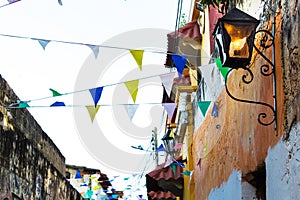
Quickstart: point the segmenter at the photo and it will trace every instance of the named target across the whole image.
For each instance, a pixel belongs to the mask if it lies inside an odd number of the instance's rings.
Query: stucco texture
[[[283,132],[284,118],[283,93],[282,63],[281,58],[282,54],[281,49],[281,17],[280,12],[276,18],[275,53],[276,72],[277,84],[276,88],[277,96],[277,124],[275,129],[274,123],[268,126],[264,126],[258,123],[257,118],[260,113],[266,113],[267,117],[261,120],[267,123],[273,119],[273,113],[268,107],[260,105],[238,102],[230,98],[224,89],[216,101],[218,108],[218,117],[211,116],[211,108],[207,112],[206,117],[202,124],[194,135],[193,144],[193,153],[195,169],[194,171],[195,189],[195,199],[206,199],[212,189],[220,187],[222,183],[226,182],[234,170],[241,171],[243,176],[263,165],[269,148],[278,143]],[[242,70],[233,70],[229,77],[227,85],[231,93],[235,96],[241,99],[246,99],[263,102],[273,105],[273,83],[272,76],[265,77],[260,74],[260,66],[267,64],[254,50],[253,61],[250,67],[254,75],[254,80],[249,84],[245,84],[242,80],[242,76],[245,74],[248,81],[250,77],[249,73]],[[272,60],[272,48],[263,51],[264,55]],[[271,30],[271,24],[267,24],[265,28]]]

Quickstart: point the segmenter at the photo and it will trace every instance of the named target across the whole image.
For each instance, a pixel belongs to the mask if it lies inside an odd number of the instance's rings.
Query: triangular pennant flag
[[[49,89],[52,93],[53,97],[57,96],[61,96],[62,94],[51,88]]]
[[[13,3],[21,0],[8,0],[9,3]]]
[[[170,138],[174,138],[175,136],[173,131],[171,130],[170,134],[169,135]]]
[[[88,184],[87,183],[83,183],[79,185],[81,186],[79,187],[88,186]]]
[[[63,102],[56,101],[56,102],[50,105],[50,107],[56,107],[61,106],[65,106],[65,103]]]
[[[62,0],[58,0],[58,2],[62,7],[63,3],[62,5]]]
[[[215,102],[214,102],[212,110],[212,116],[217,117],[218,117],[218,108]]]
[[[87,45],[93,52],[96,59],[98,57],[99,53],[99,46],[95,45]]]
[[[30,107],[27,102],[20,101],[18,105],[18,108],[25,108]]]
[[[165,149],[162,143],[156,150],[156,152],[163,151],[165,151]]]
[[[190,176],[191,175],[191,171],[187,170],[185,170],[182,174],[186,176]]]
[[[92,122],[93,122],[97,112],[98,112],[98,111],[100,107],[99,105],[95,106],[86,106],[86,107],[88,111]]]
[[[223,67],[220,59],[219,58],[215,58],[215,63],[216,61],[217,66],[221,73],[224,78],[225,78],[229,70],[229,68],[227,67]]]
[[[174,150],[178,150],[181,149],[183,144],[181,143],[177,143],[173,148]]]
[[[162,105],[167,112],[169,118],[172,119],[175,109],[177,105],[177,103],[162,103]]]
[[[175,176],[176,174],[176,168],[177,168],[175,164],[173,162],[171,165],[170,163],[170,168],[171,168],[174,174]]]
[[[169,166],[173,163],[173,160],[170,154],[168,154],[167,157],[164,167],[165,168]]]
[[[177,161],[173,163],[176,165],[178,165],[182,167],[183,168],[185,168],[185,165],[181,162],[180,162]]]
[[[130,50],[130,52],[134,58],[137,64],[141,71],[142,69],[142,63],[144,50]]]
[[[33,40],[37,40],[42,47],[44,51],[46,47],[50,41],[51,40],[46,40],[40,39],[32,38]]]
[[[98,185],[97,185],[93,187],[92,190],[97,190],[101,187]]]
[[[187,57],[182,55],[172,54],[172,59],[177,69],[179,77],[181,77],[183,71],[187,60]]]
[[[125,84],[132,98],[134,103],[135,103],[138,90],[138,88],[139,80],[133,80],[131,81],[125,82]]]
[[[84,195],[83,197],[85,198],[89,198],[90,200],[91,196],[92,198],[93,192],[92,190],[88,190]]]
[[[75,179],[79,179],[82,178],[81,174],[79,170],[76,170]]]
[[[208,108],[209,108],[211,101],[202,101],[198,102],[198,105],[203,115],[204,117],[206,113]]]
[[[131,121],[132,119],[133,118],[135,113],[136,113],[136,111],[139,106],[140,105],[134,104],[128,104],[126,105],[125,105],[127,112],[127,113]]]
[[[91,95],[93,99],[95,107],[96,107],[97,104],[100,99],[103,89],[103,87],[99,87],[95,88],[89,89]]]
[[[175,76],[175,72],[170,73],[161,75],[160,76],[161,80],[165,90],[168,96],[170,97],[173,84],[174,76]]]

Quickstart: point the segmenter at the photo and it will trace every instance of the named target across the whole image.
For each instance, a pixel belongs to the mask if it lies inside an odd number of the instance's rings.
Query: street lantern
[[[175,138],[171,135],[173,134],[171,128],[168,128],[167,132],[165,134],[162,139],[164,145],[166,149],[167,153],[171,153],[175,152],[173,150],[173,148],[175,144]]]
[[[234,8],[221,18],[219,18],[213,33],[216,42],[216,46],[219,51],[220,60],[221,60],[222,67],[228,67],[230,68],[224,78],[225,84],[225,91],[233,100],[241,102],[260,105],[269,108],[270,112],[265,112],[263,111],[258,114],[257,119],[260,124],[266,126],[274,124],[275,131],[277,126],[277,116],[276,85],[275,53],[274,36],[275,31],[276,15],[274,15],[274,21],[272,24],[272,32],[265,30],[260,30],[256,31],[256,29],[259,24],[259,20],[256,19],[242,11],[236,8]],[[242,74],[242,76],[240,84],[250,84],[254,79],[254,74],[252,70],[257,68],[260,63],[256,63],[256,66],[252,68],[249,65],[252,56],[253,48],[256,50],[258,56],[260,56],[267,62],[260,66],[260,73],[262,76],[267,78],[271,76],[273,79],[273,90],[269,93],[274,97],[273,105],[266,102],[259,101],[255,99],[240,98],[232,94],[229,89],[227,80],[230,73],[234,70],[243,69],[248,75]],[[270,59],[263,53],[269,48],[272,47],[272,59]],[[271,112],[273,113],[273,117],[267,117]],[[258,42],[253,42],[255,38]]]
[[[221,62],[224,67],[228,67],[236,69],[240,68],[244,68],[250,63],[253,49],[255,31],[260,21],[256,19],[242,11],[236,8],[234,8],[221,18],[219,18],[214,31],[213,34],[216,40],[217,46],[219,50]]]

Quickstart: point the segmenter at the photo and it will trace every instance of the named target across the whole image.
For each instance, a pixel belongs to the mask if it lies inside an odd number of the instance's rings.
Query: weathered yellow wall
[[[263,126],[257,122],[257,115],[262,112],[266,112],[270,120],[273,115],[266,107],[259,105],[237,102],[230,98],[226,93],[225,88],[216,101],[218,108],[218,117],[213,117],[208,114],[203,123],[194,135],[193,142],[193,154],[195,170],[194,169],[195,192],[195,199],[201,200],[206,199],[213,188],[219,187],[222,183],[227,181],[233,170],[239,170],[245,175],[264,163],[269,148],[277,144],[283,134],[284,120],[283,100],[284,98],[283,91],[281,39],[281,22],[282,18],[280,14],[277,16],[276,27],[277,31],[275,40],[276,50],[277,96],[277,130],[278,136],[276,136],[273,124],[269,126]],[[233,95],[242,98],[261,101],[273,104],[272,90],[273,86],[271,77],[266,78],[261,76],[259,69],[261,65],[265,64],[264,60],[254,52],[253,57],[255,61],[251,68],[254,74],[254,81],[249,85],[245,85],[241,80],[242,75],[246,73],[242,70],[234,70],[230,76],[228,82],[229,89]],[[264,54],[271,59],[272,55],[271,48]],[[264,28],[271,29],[271,23]],[[201,165],[197,165],[201,158]],[[211,114],[211,109],[206,112]]]

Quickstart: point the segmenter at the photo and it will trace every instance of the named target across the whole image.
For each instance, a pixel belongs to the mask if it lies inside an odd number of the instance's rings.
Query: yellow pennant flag
[[[139,80],[134,80],[126,82],[125,83],[125,84],[134,102],[135,103],[138,90],[138,88]]]
[[[169,137],[175,138],[174,132],[171,130]]]
[[[92,189],[92,190],[96,190],[100,189],[100,186],[94,186]]]
[[[92,123],[94,119],[96,114],[98,111],[100,107],[100,105],[95,106],[93,105],[91,106],[86,106],[87,109],[89,113],[90,117],[92,121]]]
[[[142,69],[142,62],[144,50],[130,50],[130,52],[134,58],[137,64],[141,71]]]

